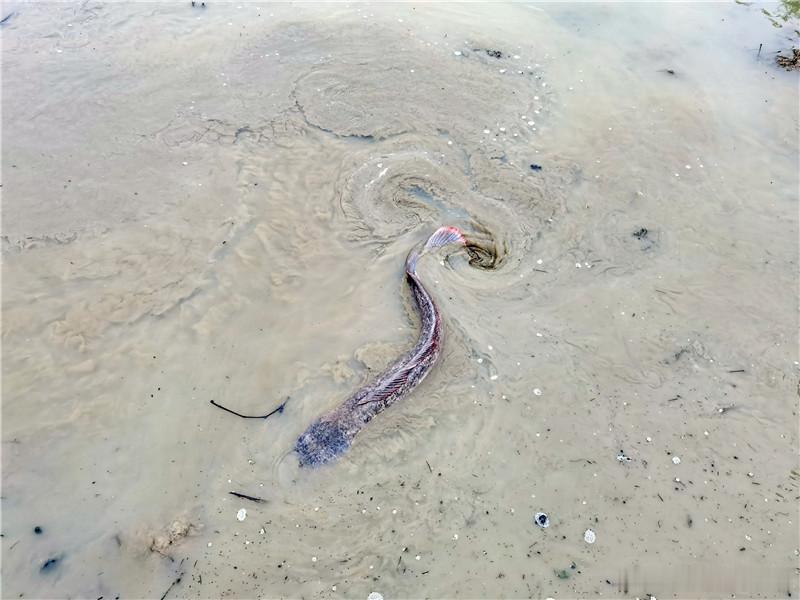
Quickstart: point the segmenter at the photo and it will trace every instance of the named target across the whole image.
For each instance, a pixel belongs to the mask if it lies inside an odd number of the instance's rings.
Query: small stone
[[[540,388],[534,388],[533,393],[537,396],[541,396],[543,392],[542,391]]]
[[[368,595],[367,600],[383,600],[383,595],[377,592],[372,592]]]
[[[237,513],[236,517],[238,521],[242,521],[246,520],[247,512],[245,508],[241,508]]]
[[[549,518],[547,514],[542,512],[537,512],[534,516],[534,520],[535,524],[542,528],[547,528],[550,524]]]
[[[591,544],[595,543],[596,539],[596,535],[594,531],[590,529],[587,529],[584,534],[584,539],[586,543]]]
[[[681,460],[679,457],[675,456],[672,459],[673,464],[678,465],[676,464],[680,464]]]

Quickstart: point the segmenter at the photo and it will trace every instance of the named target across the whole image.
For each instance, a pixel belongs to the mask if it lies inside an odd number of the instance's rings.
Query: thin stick
[[[259,503],[263,503],[267,501],[264,499],[233,491],[230,491],[229,494],[241,498],[250,500]]]
[[[763,43],[760,43],[759,46],[757,57],[757,58],[761,56],[760,55],[762,49]]]
[[[182,578],[184,574],[182,571],[179,576],[174,580],[163,594],[160,599],[160,600],[164,600],[175,585],[181,582]]]
[[[288,398],[276,408],[267,414],[263,415],[249,416],[251,415],[244,415],[232,410],[217,403],[213,400],[210,401],[211,404],[225,411],[240,417],[242,418],[255,419],[265,419],[277,413],[282,413],[286,404],[290,398]]]

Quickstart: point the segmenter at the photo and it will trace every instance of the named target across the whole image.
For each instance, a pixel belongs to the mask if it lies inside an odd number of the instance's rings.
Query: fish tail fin
[[[467,242],[463,234],[458,228],[451,226],[443,226],[436,230],[427,241],[423,250],[428,250],[445,246],[451,244],[457,243],[465,246]]]
[[[456,244],[466,245],[467,241],[463,234],[458,228],[451,226],[443,226],[436,230],[427,241],[422,249],[415,248],[410,251],[406,261],[406,271],[412,274],[416,274],[416,268],[419,258],[428,251],[434,249],[443,247],[452,244]]]

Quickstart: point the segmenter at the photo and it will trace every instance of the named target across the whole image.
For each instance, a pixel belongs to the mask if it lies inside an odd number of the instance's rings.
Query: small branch
[[[263,415],[249,416],[251,415],[244,415],[232,410],[217,403],[213,400],[210,401],[211,404],[225,411],[240,417],[242,418],[255,419],[266,419],[271,416],[277,413],[282,413],[284,409],[286,404],[290,398],[288,398],[276,408],[267,414]]]
[[[230,491],[229,494],[241,498],[253,501],[259,503],[263,503],[267,501],[264,499],[233,491]]]

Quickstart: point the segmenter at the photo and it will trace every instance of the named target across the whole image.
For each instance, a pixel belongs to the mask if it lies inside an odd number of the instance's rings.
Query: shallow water
[[[797,75],[774,68],[770,57],[791,42],[752,5],[398,5],[100,4],[87,4],[6,4],[3,25],[3,404],[2,593],[3,597],[365,597],[373,590],[390,597],[740,596],[774,598],[798,593],[797,361],[798,157]],[[421,261],[420,273],[445,314],[446,342],[441,361],[418,390],[374,419],[339,463],[316,470],[300,469],[291,449],[299,433],[414,343],[417,324],[401,272],[406,252],[441,224],[459,225],[486,251],[481,264],[455,248]],[[265,421],[239,419],[209,405],[212,399],[245,413],[265,413],[288,398],[285,411]],[[537,511],[549,513],[547,530],[532,523]],[[232,490],[265,499],[261,504],[228,495]]]

